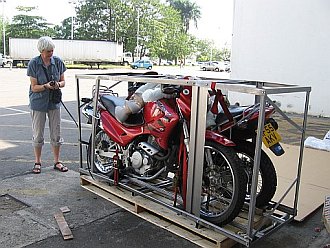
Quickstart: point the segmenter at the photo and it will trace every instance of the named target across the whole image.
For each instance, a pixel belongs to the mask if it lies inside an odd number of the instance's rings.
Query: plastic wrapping
[[[315,137],[307,137],[304,143],[304,146],[307,147],[308,147],[321,150],[325,150],[330,152],[330,129],[326,134],[323,139],[319,139]]]

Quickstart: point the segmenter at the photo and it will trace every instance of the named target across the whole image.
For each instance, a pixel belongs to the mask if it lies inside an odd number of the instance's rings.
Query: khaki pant
[[[31,111],[33,137],[32,139],[34,148],[35,147],[40,147],[44,145],[44,132],[46,120],[46,114],[48,117],[49,122],[50,142],[52,146],[59,146],[63,143],[63,139],[61,137],[61,113],[60,109],[55,109],[53,110],[48,110],[48,112],[43,112],[32,110]]]

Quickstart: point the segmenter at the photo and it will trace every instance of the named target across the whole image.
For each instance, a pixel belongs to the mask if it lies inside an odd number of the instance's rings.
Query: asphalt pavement
[[[28,247],[32,248],[43,247],[93,247],[97,248],[106,247],[197,247],[196,245],[174,234],[156,226],[85,190],[80,186],[78,136],[77,128],[68,113],[62,107],[62,131],[65,142],[62,148],[62,161],[69,167],[69,172],[63,173],[54,170],[50,145],[48,141],[48,128],[46,128],[46,143],[43,150],[42,163],[42,172],[38,175],[30,173],[34,162],[31,143],[31,124],[28,106],[28,90],[29,84],[25,69],[18,69],[0,68],[0,115],[1,119],[0,130],[0,247]],[[255,247],[285,248],[290,247],[323,247],[330,243],[330,238],[321,221],[322,208],[319,208],[302,223],[293,222],[285,226],[270,236],[255,244]],[[76,86],[74,78],[76,74],[91,73],[87,70],[69,70],[66,74],[67,85],[63,93],[65,105],[77,120]],[[54,218],[54,214],[66,205],[71,211],[64,215],[74,236],[72,240],[64,241]],[[92,86],[95,82],[85,81],[81,86],[82,95],[88,97]],[[312,117],[319,129],[321,120],[325,131],[330,129],[330,118],[323,118],[318,121],[317,117]],[[88,138],[89,128],[84,128],[84,138]],[[122,88],[118,91],[126,92],[126,88]],[[191,70],[186,73],[191,75]],[[322,132],[316,133],[321,136]]]

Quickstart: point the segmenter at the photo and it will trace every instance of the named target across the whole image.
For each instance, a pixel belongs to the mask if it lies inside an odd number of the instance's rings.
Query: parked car
[[[154,65],[158,65],[159,61],[157,60],[153,60],[150,62]]]
[[[229,73],[231,72],[231,68],[230,61],[226,61],[224,62],[225,66],[225,71]]]
[[[205,71],[218,71],[222,72],[226,70],[225,69],[224,63],[220,62],[212,61],[214,62],[206,62],[201,65],[200,66],[201,69]]]
[[[0,53],[0,66],[3,67],[6,65],[12,66],[13,60],[8,56],[4,55]]]
[[[196,66],[200,66],[203,62],[193,61],[188,61],[187,60],[186,65]]]
[[[200,66],[204,64],[204,62],[197,61],[193,63],[192,62],[192,66]]]
[[[160,63],[161,66],[168,66],[173,65],[175,64],[171,61],[163,61],[163,59]]]
[[[130,64],[132,65],[130,65],[132,69],[144,68],[145,69],[151,70],[153,65],[151,61],[149,60],[139,60],[137,61]]]

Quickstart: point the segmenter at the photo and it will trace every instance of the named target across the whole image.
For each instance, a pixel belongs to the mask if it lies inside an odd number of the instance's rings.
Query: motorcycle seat
[[[100,98],[100,100],[103,105],[112,116],[116,117],[115,112],[115,108],[118,106],[124,106],[125,104],[125,98],[118,97],[110,95],[101,95]],[[128,119],[123,123],[124,125],[131,126],[142,125],[144,122],[143,114],[142,111],[138,112],[139,113],[129,115]]]
[[[243,107],[234,105],[233,106],[229,106],[228,109],[234,119],[238,119],[243,113],[246,108],[247,107]],[[222,109],[221,110],[218,114],[215,121],[217,125],[218,124],[221,124],[229,120]]]

